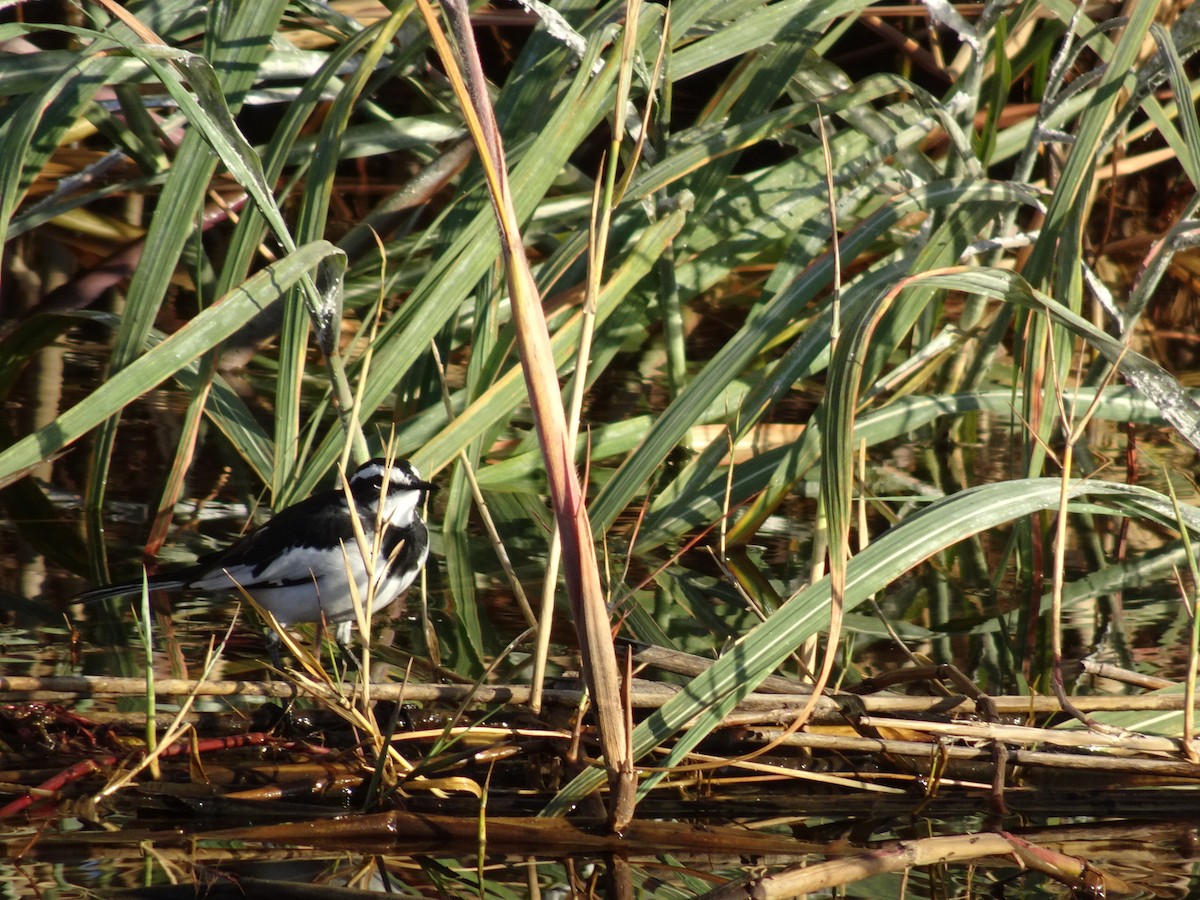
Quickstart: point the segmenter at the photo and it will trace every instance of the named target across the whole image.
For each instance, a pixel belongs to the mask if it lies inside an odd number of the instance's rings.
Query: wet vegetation
[[[13,896],[358,896],[380,890],[424,896],[786,897],[835,888],[850,896],[1086,895],[1183,897],[1195,892],[1196,536],[1200,409],[1185,384],[1194,380],[1200,124],[1193,101],[1200,7],[1179,3],[1002,2],[873,6],[859,0],[631,1],[468,7],[460,2],[86,2],[9,4],[0,32],[0,353],[4,675],[0,677],[0,868]],[[266,665],[258,614],[235,597],[76,604],[79,590],[208,552],[369,456],[407,458],[442,488],[428,507],[432,560],[406,601],[362,630],[361,656],[348,665],[317,627],[290,631],[284,672]]]

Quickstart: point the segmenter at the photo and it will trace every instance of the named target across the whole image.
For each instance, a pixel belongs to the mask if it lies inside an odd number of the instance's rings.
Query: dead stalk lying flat
[[[1179,740],[1165,737],[1130,734],[1117,735],[1079,730],[1054,729],[964,721],[958,722],[934,722],[911,719],[899,719],[865,716],[857,719],[856,724],[861,727],[915,731],[968,740],[1002,741],[1007,744],[1049,744],[1054,746],[1103,748],[1132,753],[1176,753],[1181,749]]]
[[[940,745],[927,742],[803,733],[785,734],[781,731],[760,730],[755,737],[765,742],[776,742],[780,745],[842,752],[881,753],[896,756],[910,756],[927,759],[934,750],[953,760],[990,763],[993,758],[991,746],[973,747]],[[1022,750],[1014,750],[1009,753],[1008,762],[1015,766],[1031,766],[1139,774],[1200,779],[1200,765],[1179,760],[1131,758],[1105,754],[1079,754]]]
[[[787,898],[844,885],[873,876],[912,868],[988,858],[1016,858],[1022,866],[1040,871],[1065,884],[1081,889],[1097,887],[1095,880],[1119,893],[1130,886],[1107,874],[1102,876],[1082,860],[1040,847],[1008,833],[982,833],[896,842],[866,851],[851,854],[844,858],[786,870],[760,878],[736,881],[703,895],[701,900],[732,900],[736,898]]]
[[[141,678],[82,676],[0,676],[0,698],[12,702],[145,694],[145,682]],[[419,683],[374,682],[370,691],[375,700],[491,704],[527,704],[531,688],[527,685],[451,685]],[[882,694],[853,697],[853,706],[868,714],[962,716],[976,714],[976,704],[969,698],[958,695],[943,697],[919,697]],[[158,679],[154,687],[159,695],[236,696],[292,699],[296,688],[286,681],[262,682],[238,680],[196,681],[184,679]],[[1182,711],[1183,693],[1136,696],[1075,696],[1075,706],[1091,712],[1132,711]],[[809,700],[809,694],[751,693],[737,708],[740,712],[757,711],[766,716],[788,717]],[[990,699],[999,715],[1054,714],[1062,711],[1053,697],[999,696]],[[657,709],[680,690],[676,686],[635,680],[629,697],[635,708]],[[816,720],[846,724],[850,720],[836,693],[821,699]],[[577,706],[582,696],[581,691],[560,689],[545,693],[550,702]],[[313,686],[313,696],[337,696],[330,688]],[[907,727],[906,723],[892,721],[893,727]]]
[[[836,786],[851,790],[909,796],[907,789],[873,783],[852,777],[852,773],[842,774],[833,774],[751,760],[735,760],[731,762],[722,757],[692,752],[688,754],[687,763],[701,763],[711,767],[738,769],[749,772]],[[701,784],[711,785],[721,781],[702,773],[696,781]],[[658,785],[658,789],[675,789],[681,782],[674,778],[669,784],[665,781]],[[684,773],[683,780],[696,776]],[[731,778],[730,783],[741,779]]]

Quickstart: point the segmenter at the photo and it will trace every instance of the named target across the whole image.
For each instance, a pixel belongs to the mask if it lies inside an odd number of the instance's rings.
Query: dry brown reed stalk
[[[632,823],[625,836],[605,834],[590,820],[565,821],[534,818],[496,816],[488,819],[488,849],[515,848],[524,855],[532,845],[540,847],[546,852],[611,851],[623,854],[640,849],[687,851],[736,855],[800,857],[824,850],[826,845],[775,835],[759,834],[740,827],[638,820]],[[477,818],[392,811],[384,813],[345,817],[336,822],[304,822],[221,830],[206,834],[214,840],[248,840],[316,847],[333,844],[343,848],[348,841],[363,842],[387,841],[393,849],[399,837],[406,846],[426,840],[436,841],[440,849],[448,845],[469,847],[479,840]]]
[[[458,56],[451,50],[431,5],[425,0],[417,3],[458,100],[481,160],[500,234],[520,356],[562,542],[564,571],[579,638],[584,673],[597,713],[604,760],[611,791],[609,813],[612,827],[619,832],[633,817],[635,787],[610,619],[601,584],[590,522],[569,448],[569,435],[546,323],[524,249],[509,186],[503,148],[471,28],[468,6],[460,0],[448,0],[442,5],[457,42]]]
[[[1131,685],[1148,690],[1155,690],[1171,687],[1175,683],[1169,679],[1134,671],[1108,663],[1103,663],[1088,659],[1084,659],[1079,662],[1084,673],[1097,679],[1108,679]]]
[[[145,693],[145,681],[140,677],[82,676],[0,676],[0,697],[11,702],[114,696],[141,695]],[[371,696],[376,700],[429,702],[525,705],[532,690],[528,685],[448,685],[411,683],[372,683]],[[297,685],[284,681],[217,680],[200,682],[184,679],[157,679],[155,685],[156,693],[167,696],[194,693],[198,696],[255,697],[290,700],[296,696]],[[638,708],[655,708],[677,693],[680,688],[655,682],[635,681],[629,698]],[[787,694],[750,694],[746,704],[781,710],[809,701],[807,693]],[[336,686],[309,681],[301,686],[302,693],[317,699],[341,699],[341,693]],[[577,706],[584,696],[582,691],[557,689],[544,692],[548,702]],[[832,699],[821,703],[821,712],[842,716],[841,706]],[[947,703],[944,698],[914,698],[916,707]],[[906,698],[896,698],[904,709],[915,708]],[[865,699],[867,708],[879,709],[870,698]],[[893,705],[884,703],[884,708],[895,709]],[[854,698],[854,704],[859,704],[863,698]]]
[[[796,867],[763,877],[749,876],[703,895],[703,900],[730,900],[787,898],[844,885],[888,872],[899,872],[912,867],[938,865],[993,857],[1005,859],[1010,866],[1014,857],[1020,866],[1038,871],[1070,887],[1098,895],[1131,891],[1132,887],[1119,878],[1096,870],[1083,860],[1041,847],[1006,832],[999,832],[901,841],[852,853],[843,858],[801,868]]]
[[[855,716],[877,714],[940,716],[949,721],[952,716],[976,716],[981,709],[974,699],[960,694],[933,697],[890,694],[855,696],[831,694],[821,699],[813,722],[847,723]],[[143,695],[146,691],[144,678],[81,676],[0,676],[0,699],[10,703]],[[485,705],[496,704],[527,705],[531,690],[528,685],[455,685],[409,682],[372,684],[371,695],[376,700]],[[260,698],[289,700],[295,698],[298,686],[284,681],[263,682],[231,679],[199,682],[186,679],[157,679],[155,685],[156,692],[167,697],[183,695]],[[1072,699],[1078,708],[1091,712],[1170,712],[1184,709],[1183,693],[1134,696],[1078,696]],[[737,715],[752,715],[756,718],[730,719],[740,724],[789,718],[810,699],[809,693],[751,693],[736,707]],[[1012,696],[988,697],[996,716],[1054,715],[1063,711],[1053,696]],[[634,679],[628,696],[635,709],[659,708],[681,690],[678,686]],[[556,689],[545,692],[547,702],[575,707],[585,695],[580,690]],[[333,687],[310,682],[303,690],[313,698],[341,699],[341,693]]]
[[[1154,747],[1155,758],[1136,758],[1109,753],[1075,753],[1028,750],[1009,750],[1008,761],[1013,766],[1035,766],[1051,769],[1114,773],[1200,780],[1200,765],[1184,761],[1160,758],[1163,752],[1178,753],[1178,742],[1160,738],[1163,745],[1176,745],[1164,751],[1153,738],[1143,739]],[[938,744],[924,741],[807,733],[785,734],[781,731],[759,730],[752,737],[785,746],[845,753],[878,754],[896,757],[914,757],[928,761],[935,751],[945,759],[963,762],[990,763],[993,758],[991,746],[952,746],[945,742]],[[962,737],[968,741],[981,739]]]

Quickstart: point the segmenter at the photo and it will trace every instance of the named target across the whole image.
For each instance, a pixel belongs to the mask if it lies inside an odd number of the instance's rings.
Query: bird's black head
[[[418,470],[408,460],[395,460],[390,463],[385,458],[374,458],[359,466],[349,479],[351,491],[360,507],[376,510],[382,497],[384,506],[382,520],[400,526],[408,524],[431,491],[436,490],[436,485],[421,479]]]

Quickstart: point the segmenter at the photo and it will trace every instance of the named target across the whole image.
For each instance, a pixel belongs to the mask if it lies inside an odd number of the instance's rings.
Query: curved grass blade
[[[1031,310],[1044,312],[1055,322],[1082,338],[1097,350],[1158,408],[1162,415],[1194,447],[1200,450],[1200,406],[1173,376],[1160,366],[1104,332],[1051,297],[1035,289],[1019,274],[1005,270],[989,268],[947,270],[940,273],[931,273],[921,278],[927,285],[988,295],[1017,303]]]
[[[442,330],[477,285],[480,278],[494,265],[500,250],[492,211],[486,207],[478,209],[465,223],[443,228],[449,245],[433,260],[401,309],[382,328],[373,354],[372,375],[363,393],[362,407],[364,418],[386,401],[394,386],[426,354],[429,344]],[[511,186],[518,219],[523,222],[531,216],[573,151],[610,107],[617,66],[609,64],[593,77],[590,66],[600,52],[601,40],[590,43],[588,55],[568,86],[561,92],[541,131],[536,136],[537,153],[527,152],[517,163],[512,161],[518,154],[510,152]],[[311,491],[337,457],[340,443],[327,435],[310,455],[309,464],[294,487],[298,495]],[[457,447],[449,453],[425,454],[422,470],[432,472],[448,463],[457,454]]]
[[[341,251],[328,242],[319,241],[306,245],[262,270],[218,303],[206,309],[176,333],[117,373],[85,400],[59,416],[56,420],[0,452],[0,479],[27,470],[53,453],[65,447],[121,409],[132,400],[146,393],[199,358],[280,297],[282,292],[296,283],[325,259],[341,256]]]
[[[781,332],[813,297],[831,282],[834,266],[833,253],[827,253],[812,263],[793,283],[770,300],[709,362],[657,421],[642,445],[624,463],[592,504],[592,523],[597,532],[606,530],[650,479],[704,409],[710,405],[731,377],[740,374],[749,362]],[[841,254],[844,259],[853,259],[909,213],[932,210],[948,205],[966,203],[1037,203],[1032,191],[1015,185],[956,181],[924,186],[904,193],[863,221],[855,230],[841,240]]]
[[[724,469],[715,469],[704,482],[694,481],[686,495],[659,496],[655,501],[639,535],[635,551],[643,554],[721,516],[727,492],[730,507],[750,501],[726,539],[739,544],[750,541],[765,517],[820,459],[821,424],[812,420],[799,439],[785,446],[769,450],[736,467],[731,486]],[[853,446],[865,442],[868,449],[937,421],[979,411],[1011,415],[1022,401],[1019,390],[999,389],[955,394],[900,397],[884,407],[859,415],[854,422]],[[1121,422],[1164,424],[1165,420],[1157,407],[1133,388],[1112,385],[1102,392],[1093,414],[1095,418]],[[1063,399],[1067,408],[1082,416],[1096,399],[1096,388],[1080,387]],[[489,468],[498,470],[493,477],[499,479],[526,462],[514,459]],[[724,453],[724,441],[716,449]]]
[[[739,639],[716,663],[637,727],[632,738],[634,759],[640,758],[696,721],[680,738],[662,764],[664,769],[677,762],[715,727],[729,711],[809,637],[817,633],[829,618],[830,586],[828,576],[796,593],[772,616]],[[847,612],[928,558],[980,532],[1043,510],[1057,508],[1064,486],[1060,478],[1019,479],[970,488],[922,510],[887,531],[848,562],[845,607]],[[1139,515],[1165,522],[1175,522],[1171,501],[1159,493],[1139,486],[1075,480],[1065,486],[1069,499],[1100,502],[1126,515]],[[541,813],[545,816],[562,815],[604,782],[603,770],[587,769],[566,786]],[[1200,510],[1184,509],[1187,526],[1200,534]],[[662,775],[654,774],[638,789],[641,797]]]

